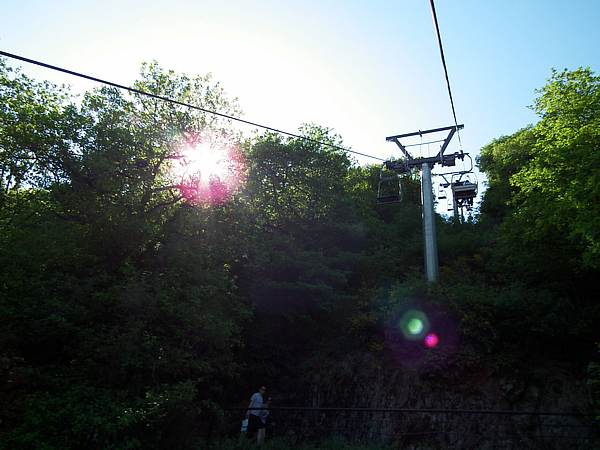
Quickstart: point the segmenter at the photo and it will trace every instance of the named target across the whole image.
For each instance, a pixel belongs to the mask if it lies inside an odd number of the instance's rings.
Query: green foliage
[[[490,184],[482,210],[495,217],[510,214],[504,225],[503,235],[520,246],[526,245],[533,247],[535,253],[542,252],[542,247],[550,243],[558,243],[551,251],[559,252],[563,258],[575,265],[585,264],[598,269],[598,243],[600,232],[597,228],[599,179],[596,169],[598,156],[597,147],[600,140],[600,81],[589,68],[560,72],[554,71],[546,86],[539,90],[540,96],[535,100],[533,108],[541,119],[535,126],[519,131],[515,135],[495,141],[482,150],[482,155],[479,161],[482,169],[488,174]],[[562,241],[569,243],[569,248],[563,248]]]
[[[4,60],[0,58],[0,134],[0,163],[2,167],[0,181],[0,207],[4,207],[5,197],[11,190],[36,186],[44,186],[56,179],[60,179],[62,174],[56,156],[64,153],[67,149],[70,127],[77,122],[77,115],[72,107],[65,106],[67,97],[63,90],[47,82],[37,83],[20,72],[7,66]]]
[[[235,267],[238,287],[255,306],[255,323],[246,329],[246,349],[240,356],[253,370],[246,379],[272,386],[298,383],[288,378],[306,362],[312,352],[328,354],[339,350],[338,345],[344,338],[345,305],[353,299],[343,292],[360,256],[363,233],[351,199],[348,194],[347,175],[350,163],[346,155],[336,149],[300,139],[283,139],[278,136],[267,134],[256,139],[248,150],[248,180],[235,206],[241,217],[241,246],[245,249]],[[300,131],[310,139],[340,146],[339,138],[327,129],[314,126],[305,126]]]
[[[521,351],[533,360],[543,360],[549,351],[560,352],[561,348],[568,352],[569,343],[575,339],[582,338],[592,331],[593,326],[590,320],[576,310],[555,292],[529,287],[516,283],[502,288],[474,287],[459,285],[449,290],[448,295],[460,315],[459,329],[462,334],[483,344],[488,351],[499,348],[510,347]]]
[[[266,383],[274,391],[291,391],[286,398],[298,407],[312,401],[309,390],[316,378],[338,375],[336,361],[359,348],[394,357],[418,370],[430,389],[439,389],[488,370],[516,372],[549,356],[589,361],[590,343],[597,339],[596,184],[598,81],[588,69],[554,74],[534,106],[542,121],[484,147],[478,163],[490,179],[479,219],[461,222],[436,217],[441,283],[424,281],[420,183],[415,172],[402,177],[403,203],[375,206],[380,166],[355,167],[341,149],[342,139],[327,128],[307,124],[300,131],[309,140],[265,134],[243,142],[221,118],[175,104],[103,87],[88,93],[77,106],[63,88],[36,82],[0,63],[0,304],[0,407],[2,411],[1,448],[202,449],[202,418],[214,424],[220,408],[247,398],[248,387]],[[193,78],[164,70],[155,63],[144,64],[135,88],[229,115],[239,115],[239,108],[209,76]],[[214,178],[207,191],[199,189],[204,179],[175,172],[187,148],[206,143],[221,144],[246,161],[245,169],[238,158],[230,170],[245,180],[239,192],[204,200],[201,194],[222,194],[223,180]],[[421,310],[441,340],[434,348],[406,339],[399,327],[407,310]],[[323,448],[349,448],[345,442],[324,442]],[[592,363],[589,374],[595,380],[597,367]],[[265,448],[286,443],[270,441]]]
[[[345,190],[345,179],[349,162],[345,154],[301,140],[290,140],[283,142],[278,136],[266,135],[252,146],[249,157],[249,180],[244,189],[244,201],[250,226],[246,228],[247,238],[250,242],[246,256],[247,262],[240,273],[240,283],[251,283],[250,299],[263,308],[276,303],[281,310],[295,314],[303,314],[316,308],[329,309],[338,289],[345,284],[359,245],[361,234]],[[338,144],[335,136],[329,137],[328,130],[313,127],[304,129],[304,133],[312,139]]]
[[[515,283],[500,287],[487,284],[484,275],[474,278],[470,271],[461,279],[453,279],[432,287],[420,279],[410,279],[403,283],[380,288],[372,292],[370,297],[359,302],[351,320],[353,334],[368,348],[377,351],[391,351],[396,359],[433,377],[437,383],[448,382],[458,376],[465,377],[472,373],[479,373],[484,365],[497,372],[525,370],[558,355],[562,358],[577,361],[589,354],[589,347],[586,343],[595,332],[593,312],[587,309],[575,308],[563,294],[552,290]],[[401,319],[408,310],[418,310],[427,317],[431,331],[438,336],[440,344],[431,349],[426,349],[421,341],[410,341],[402,331]]]
[[[374,197],[377,191],[377,185],[380,179],[380,166],[373,165],[361,168],[351,168],[349,172],[350,193],[355,201],[357,210],[360,215],[363,241],[361,258],[350,279],[352,288],[365,294],[382,283],[389,283],[399,279],[406,279],[408,273],[412,273],[414,267],[423,267],[422,221],[420,206],[420,181],[412,173],[402,177],[403,202],[377,206]]]
[[[597,293],[598,265],[596,256],[597,238],[597,174],[593,168],[597,165],[600,117],[600,80],[588,68],[571,71],[554,71],[532,107],[541,118],[537,124],[495,141],[483,149],[479,160],[480,168],[488,174],[489,184],[481,209],[483,222],[491,218],[497,226],[494,248],[484,269],[495,277],[487,279],[502,288],[490,290],[497,311],[489,311],[494,320],[488,323],[513,327],[521,326],[529,340],[511,345],[510,334],[500,333],[497,341],[514,354],[521,350],[537,348],[536,355],[558,351],[568,353],[568,349],[577,337],[587,344],[573,351],[571,356],[586,354],[590,349],[589,342],[598,336],[592,324],[598,320]],[[546,343],[553,343],[552,351]]]
[[[496,224],[501,222],[508,215],[514,211],[511,200],[519,190],[511,181],[512,177],[528,164],[535,152],[535,136],[530,125],[510,136],[504,136],[491,142],[482,149],[477,159],[477,163],[481,171],[487,174],[488,182],[488,187],[483,195],[483,201],[480,208],[481,214],[492,219]]]
[[[177,154],[183,133],[206,132],[208,125],[198,116],[173,108],[152,110],[142,101],[125,99],[119,91],[104,88],[86,95],[80,110],[48,85],[37,85],[24,77],[9,77],[10,71],[2,65],[2,95],[19,100],[5,103],[1,115],[2,189],[0,264],[0,323],[7,368],[20,372],[4,398],[13,398],[23,406],[11,416],[12,433],[0,435],[3,445],[14,448],[81,448],[92,445],[107,448],[185,448],[198,439],[196,430],[199,413],[211,407],[210,399],[219,395],[223,382],[239,374],[239,366],[233,359],[235,347],[241,346],[241,324],[250,318],[250,311],[237,296],[229,265],[233,247],[228,242],[228,210],[176,207],[184,197],[169,177],[170,158]],[[150,65],[141,86],[167,96],[182,88],[186,100],[203,93],[197,104],[228,107],[221,94],[201,85],[209,79],[192,81]],[[171,136],[158,137],[161,123],[177,122]]]

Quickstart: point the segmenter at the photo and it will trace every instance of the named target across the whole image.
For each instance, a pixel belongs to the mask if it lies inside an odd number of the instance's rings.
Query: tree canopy
[[[176,430],[195,420],[200,406],[192,401],[201,396],[206,408],[218,392],[221,380],[237,372],[233,352],[240,342],[241,323],[249,318],[250,309],[237,297],[228,264],[226,237],[229,226],[220,211],[181,206],[195,201],[197,180],[176,179],[171,170],[184,144],[212,128],[222,133],[214,119],[140,97],[126,98],[115,89],[101,88],[87,94],[78,108],[59,87],[34,82],[2,65],[2,95],[4,99],[0,127],[3,169],[1,222],[3,244],[0,249],[2,270],[1,315],[3,351],[24,359],[36,374],[27,379],[31,390],[24,428],[8,442],[42,448],[70,448],[96,439],[119,448],[161,444],[161,439],[173,443],[190,439]],[[230,104],[219,89],[209,85],[209,78],[191,80],[160,69],[154,64],[143,67],[138,87],[231,113]],[[38,421],[44,422],[33,431],[26,431]],[[205,251],[218,246],[219,251]]]
[[[483,206],[485,211],[497,216],[508,215],[506,228],[514,227],[510,237],[520,244],[535,244],[550,240],[558,242],[563,238],[581,249],[575,254],[571,254],[568,259],[581,262],[595,268],[599,268],[598,249],[600,235],[597,222],[598,213],[598,188],[600,180],[596,169],[600,139],[600,80],[589,68],[572,71],[552,72],[552,76],[544,87],[538,91],[539,95],[532,108],[541,117],[537,124],[519,131],[513,135],[496,140],[483,149],[479,161],[481,168],[488,175],[490,182]]]

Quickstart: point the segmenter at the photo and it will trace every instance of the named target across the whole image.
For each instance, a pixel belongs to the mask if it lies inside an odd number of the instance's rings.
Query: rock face
[[[311,390],[311,404],[316,407],[337,406],[368,408],[453,409],[510,411],[542,411],[562,413],[594,412],[595,408],[592,392],[587,385],[587,378],[584,373],[579,379],[572,371],[556,362],[545,364],[533,373],[508,375],[481,368],[468,373],[457,373],[422,371],[417,368],[406,367],[399,363],[377,360],[370,354],[351,355],[327,374],[313,374]]]
[[[347,439],[368,443],[386,444],[397,442],[404,448],[427,445],[431,448],[476,449],[509,448],[554,448],[585,449],[600,448],[597,431],[591,424],[590,415],[599,415],[591,390],[587,387],[585,373],[576,374],[559,362],[549,362],[522,373],[502,373],[480,366],[458,368],[442,365],[434,369],[404,365],[393,358],[376,359],[374,355],[357,353],[333,364],[325,371],[313,373],[308,384],[308,405],[314,408],[351,408],[346,410],[311,411],[312,416],[304,419],[306,430],[335,429]],[[301,404],[295,399],[292,403]]]

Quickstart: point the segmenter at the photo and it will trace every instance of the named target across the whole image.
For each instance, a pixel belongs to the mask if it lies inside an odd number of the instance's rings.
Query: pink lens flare
[[[438,338],[436,334],[430,333],[425,338],[424,342],[427,347],[431,348],[437,345],[438,341]]]

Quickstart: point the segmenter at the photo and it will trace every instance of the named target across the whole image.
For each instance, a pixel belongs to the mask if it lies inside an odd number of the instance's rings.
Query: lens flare
[[[420,334],[423,329],[423,323],[420,319],[414,318],[409,321],[407,328],[410,334],[415,335],[416,335]]]
[[[398,327],[406,339],[411,340],[419,340],[424,338],[430,327],[428,318],[421,310],[408,310],[402,317],[398,323]]]
[[[182,174],[193,177],[197,174],[202,174],[209,177],[223,178],[227,175],[228,167],[228,155],[220,148],[214,148],[209,144],[203,143],[197,146],[188,146],[183,149],[181,156],[181,166]]]
[[[218,139],[198,138],[194,139],[187,139],[187,143],[181,147],[177,153],[172,157],[171,176],[179,188],[182,195],[189,203],[207,205],[215,205],[227,202],[239,188],[245,177],[245,164],[241,153],[236,145],[224,138]]]
[[[424,342],[427,347],[431,348],[437,345],[438,341],[438,338],[436,334],[430,333],[425,338]]]
[[[393,313],[394,320],[390,321],[386,328],[386,339],[396,360],[405,367],[416,368],[435,368],[452,358],[459,347],[460,341],[455,324],[450,313],[442,306],[433,302],[419,301],[404,301],[400,298],[397,306]],[[432,351],[435,356],[432,359]]]

